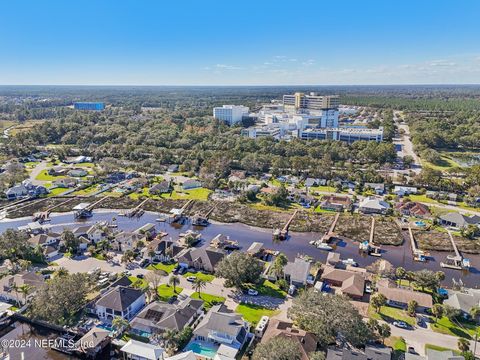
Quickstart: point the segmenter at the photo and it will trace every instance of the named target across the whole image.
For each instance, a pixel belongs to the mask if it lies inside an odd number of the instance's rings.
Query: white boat
[[[320,243],[316,245],[318,249],[327,251],[331,251],[332,249],[332,247],[327,244],[323,243]]]
[[[350,258],[346,260],[342,260],[342,263],[346,265],[351,265],[349,266],[357,267],[358,265],[357,261],[356,263],[352,258]]]

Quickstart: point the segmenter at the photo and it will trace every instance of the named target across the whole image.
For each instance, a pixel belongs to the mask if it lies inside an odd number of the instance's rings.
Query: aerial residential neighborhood
[[[480,58],[478,18],[480,3],[472,0],[306,1],[297,4],[274,1],[221,2],[216,0],[173,2],[113,0],[73,2],[17,0],[3,3],[0,13],[0,307],[0,360],[480,360]]]

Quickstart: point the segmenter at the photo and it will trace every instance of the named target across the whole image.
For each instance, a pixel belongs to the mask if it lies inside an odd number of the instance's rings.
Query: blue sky
[[[341,84],[355,84],[480,83],[480,0],[392,0],[278,1],[244,0],[240,1],[186,0],[179,1],[143,0],[41,0],[2,1],[0,12],[0,84],[218,85]]]

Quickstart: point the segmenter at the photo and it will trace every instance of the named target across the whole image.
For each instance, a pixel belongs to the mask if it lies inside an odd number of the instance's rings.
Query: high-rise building
[[[105,109],[105,104],[102,102],[75,102],[74,105],[74,109],[79,110],[87,110],[100,111]]]
[[[334,109],[338,109],[339,105],[339,96],[337,95],[320,96],[313,92],[306,94],[299,92],[283,96],[283,104],[285,110],[294,110],[298,111],[305,110],[315,110]]]
[[[248,116],[249,112],[249,108],[245,106],[237,105],[224,105],[221,107],[213,107],[213,117],[219,120],[224,121],[230,125],[233,125],[242,121],[243,117]]]

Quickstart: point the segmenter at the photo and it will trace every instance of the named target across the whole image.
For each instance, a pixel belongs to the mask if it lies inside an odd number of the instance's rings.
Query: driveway
[[[411,330],[402,329],[391,325],[391,332],[392,336],[399,336],[404,338],[408,346],[412,346],[419,354],[424,355],[425,351],[424,346],[427,344],[431,344],[451,349],[457,349],[458,338],[453,336],[438,333],[428,329],[418,327]],[[476,355],[480,357],[480,345],[477,344]],[[470,341],[471,345],[470,347],[473,352],[474,346],[474,341]]]
[[[34,167],[30,173],[30,181],[35,185],[45,185],[43,184],[47,181],[36,180],[37,176],[44,170],[47,168],[47,162],[45,161],[41,161],[35,168]]]

